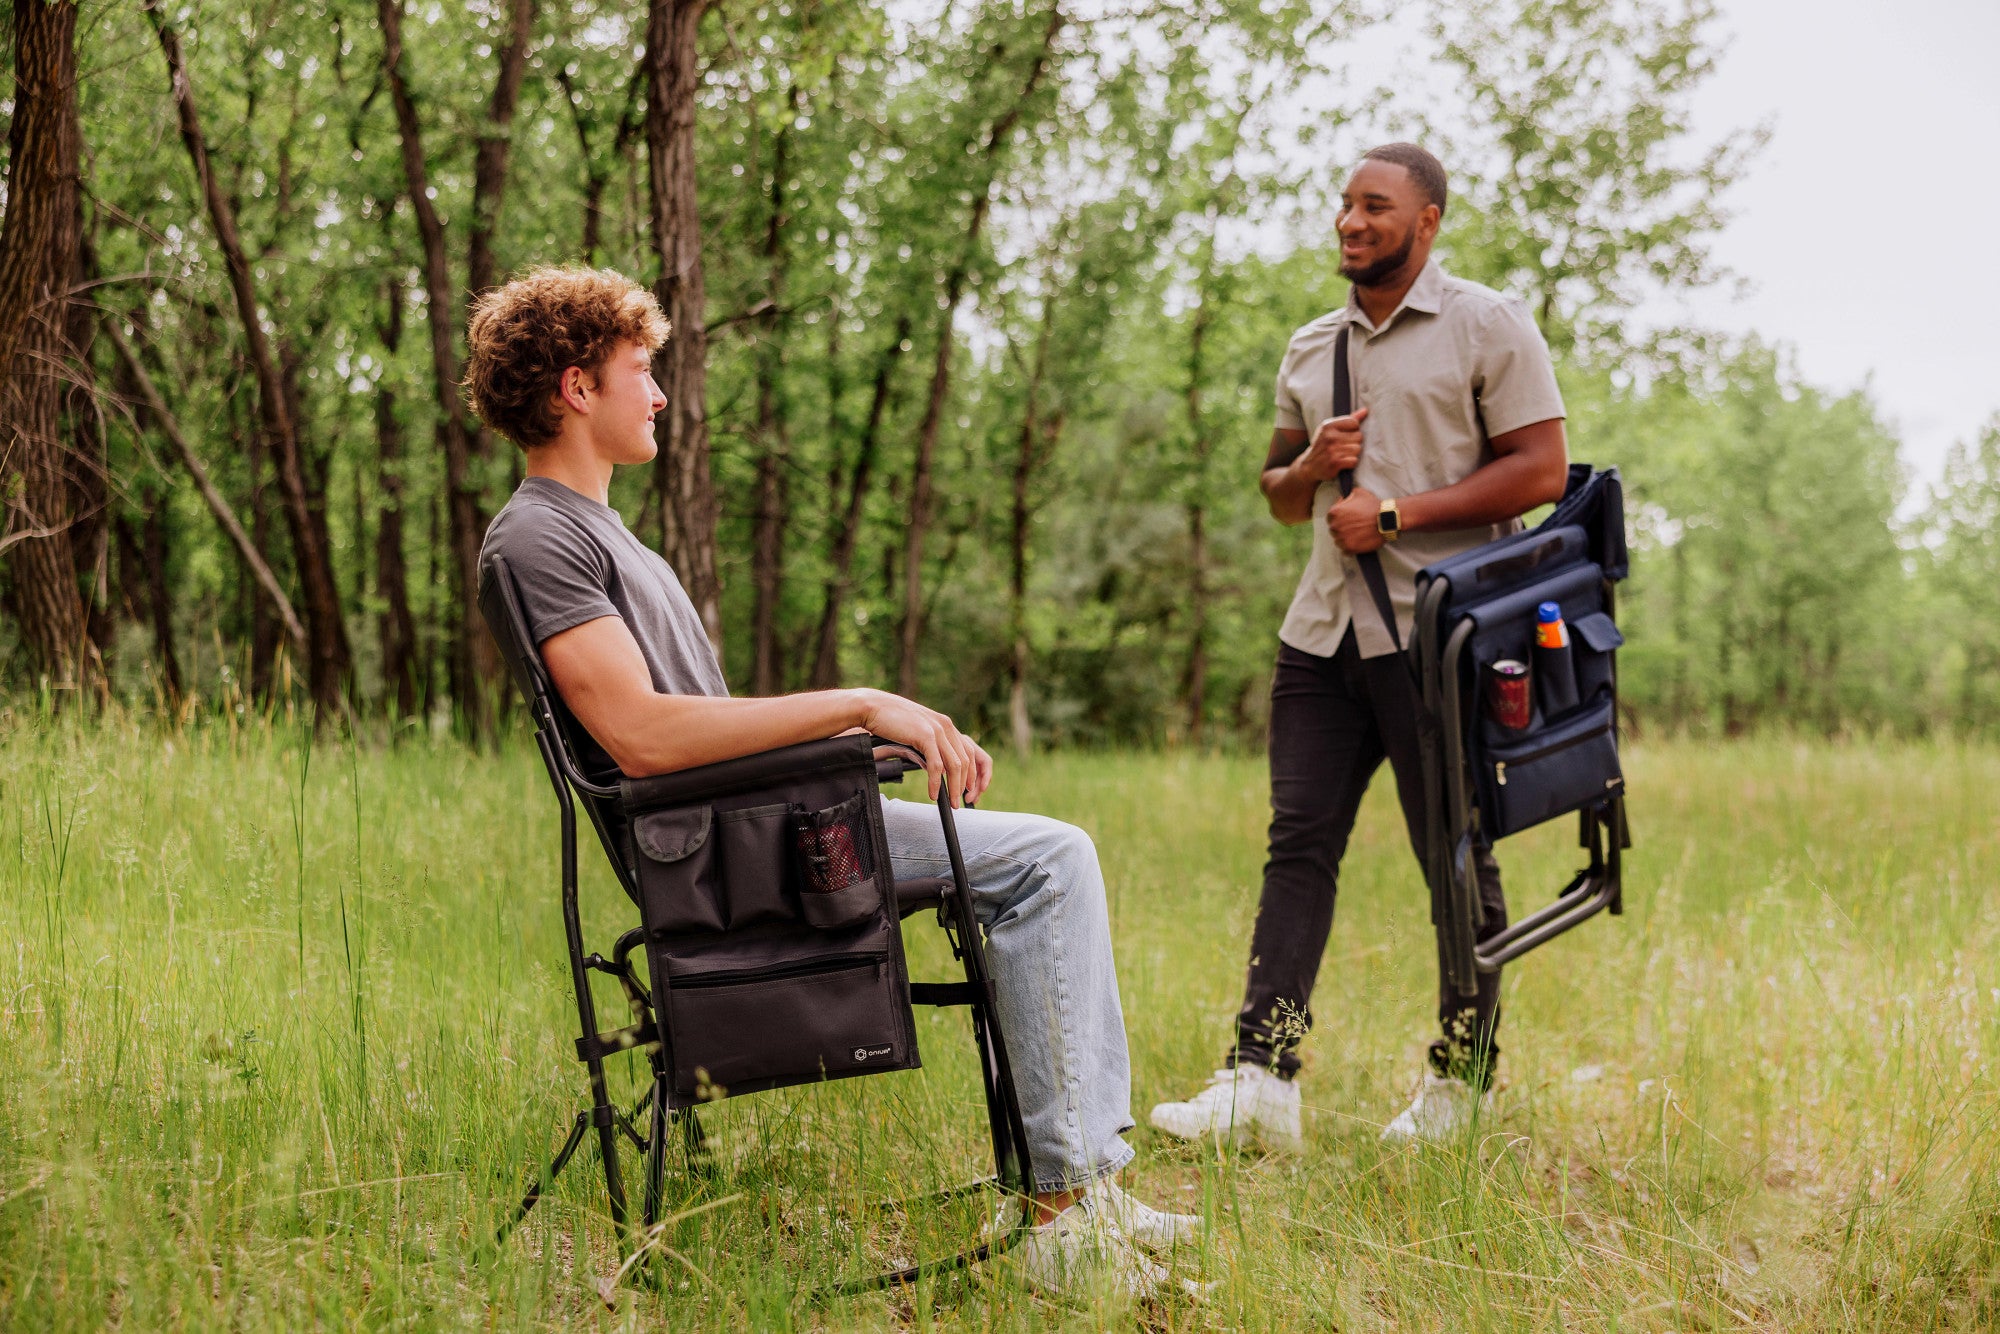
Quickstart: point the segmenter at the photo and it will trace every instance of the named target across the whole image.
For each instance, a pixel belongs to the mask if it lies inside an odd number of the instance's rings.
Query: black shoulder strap
[[[1372,551],[1357,555],[1356,559],[1380,616],[1398,652],[1402,652],[1403,646],[1384,571],[1377,553]],[[1349,326],[1344,322],[1336,336],[1333,371],[1333,416],[1345,416],[1353,411],[1348,354]],[[1344,469],[1337,475],[1341,496],[1346,497],[1354,488],[1353,469]]]

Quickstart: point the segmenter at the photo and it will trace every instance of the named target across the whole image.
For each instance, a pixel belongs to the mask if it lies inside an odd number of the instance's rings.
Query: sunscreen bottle
[[[1574,708],[1579,700],[1568,631],[1557,602],[1547,601],[1538,606],[1533,659],[1534,678],[1545,718],[1550,718]]]

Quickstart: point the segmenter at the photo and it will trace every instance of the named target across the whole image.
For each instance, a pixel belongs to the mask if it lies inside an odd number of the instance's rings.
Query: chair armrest
[[[906,881],[896,881],[894,887],[899,918],[906,918],[924,909],[941,907],[944,896],[951,891],[954,883],[949,877],[925,877]]]
[[[622,803],[629,812],[637,812],[732,794],[784,779],[846,769],[875,770],[874,739],[859,733],[803,743],[663,775],[620,781]]]
[[[870,741],[877,754],[875,762],[879,781],[885,783],[900,783],[904,775],[910,772],[921,772],[925,767],[922,755],[912,746],[878,737],[870,736]]]

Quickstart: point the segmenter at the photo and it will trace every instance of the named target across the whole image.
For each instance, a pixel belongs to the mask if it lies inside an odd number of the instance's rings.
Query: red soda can
[[[1498,660],[1490,665],[1487,674],[1487,702],[1489,716],[1500,726],[1513,730],[1525,729],[1530,725],[1532,714],[1532,696],[1530,670],[1526,663],[1516,660]]]

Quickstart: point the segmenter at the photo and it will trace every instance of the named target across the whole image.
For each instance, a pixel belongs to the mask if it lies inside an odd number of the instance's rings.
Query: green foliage
[[[1963,731],[1989,731],[2000,724],[2000,620],[1993,612],[2000,595],[2000,417],[1993,419],[1974,442],[1954,447],[1926,513],[1927,581],[1935,596],[1936,625],[1950,627],[1937,637],[1950,646],[1941,665],[1939,687],[1948,702],[1946,715]]]
[[[1893,527],[1904,487],[1894,441],[1863,396],[1830,398],[1787,373],[1773,353],[1752,343],[1722,361],[1711,384],[1659,383],[1644,392],[1614,389],[1606,376],[1580,377],[1571,385],[1573,450],[1601,464],[1618,464],[1627,480],[1634,571],[1622,610],[1631,646],[1621,657],[1625,700],[1638,714],[1673,725],[1740,731],[1761,724],[1792,722],[1831,732],[1858,725],[1919,726],[1927,716],[1922,656],[1909,650],[1925,633],[1952,633],[1905,614],[1906,556]]]
[[[1526,296],[1553,348],[1615,348],[1625,340],[1619,317],[1648,287],[1697,285],[1720,277],[1707,254],[1707,239],[1727,217],[1721,196],[1765,138],[1765,130],[1739,132],[1712,146],[1690,146],[1691,93],[1712,70],[1715,51],[1706,34],[1717,14],[1712,0],[1512,0],[1505,4],[1440,4],[1432,23],[1444,63],[1461,78],[1472,121],[1466,149],[1486,149],[1470,172],[1446,244],[1464,275]]]
[[[708,11],[697,138],[726,671],[751,683],[762,481],[777,479],[774,685],[811,685],[831,589],[840,680],[894,684],[912,470],[941,338],[952,340],[922,586],[928,608],[920,692],[989,737],[1011,725],[1057,744],[1256,739],[1275,634],[1305,553],[1304,533],[1272,524],[1254,485],[1271,427],[1270,382],[1289,332],[1346,298],[1331,253],[1327,170],[1408,108],[1344,93],[1303,108],[1301,92],[1371,11],[1290,0],[1063,11],[1045,76],[1022,98],[1052,11],[1016,0],[901,8],[819,0]],[[1576,458],[1624,467],[1638,540],[1626,682],[1635,721],[1692,729],[2000,727],[2000,650],[1980,596],[1993,586],[1992,435],[1966,446],[1920,524],[1904,532],[1895,442],[1866,400],[1821,394],[1761,347],[1628,327],[1636,299],[1719,277],[1707,247],[1758,132],[1694,143],[1687,108],[1716,54],[1706,0],[1513,0],[1500,7],[1440,0],[1426,25],[1458,103],[1425,138],[1444,149],[1455,187],[1443,252],[1453,270],[1528,298],[1558,352]],[[300,427],[311,501],[326,513],[363,708],[385,708],[380,626],[399,592],[415,617],[420,711],[448,718],[455,623],[427,304],[372,3],[236,5],[190,0],[174,8],[220,181],[236,207]],[[176,415],[283,582],[296,579],[230,297],[175,123],[157,41],[136,6],[95,6],[84,26],[85,223],[100,280],[90,298],[126,321]],[[495,244],[501,270],[584,259],[652,280],[639,8],[584,0],[538,5]],[[137,545],[87,575],[116,693],[181,709],[260,709],[293,688],[281,634],[170,451],[121,404],[133,397],[100,338],[93,372],[106,403],[114,520],[133,533],[156,515],[173,640],[191,700],[168,700]],[[506,24],[500,5],[409,4],[404,55],[455,275],[470,232],[474,161]],[[612,496],[640,533],[656,541],[660,514],[645,470],[632,470]],[[520,456],[501,448],[471,483],[490,512],[519,477]],[[0,617],[0,685],[32,695],[31,665]],[[399,484],[402,570],[378,547]],[[834,551],[858,495],[852,561],[843,578]],[[940,311],[956,273],[964,294],[950,321]]]

